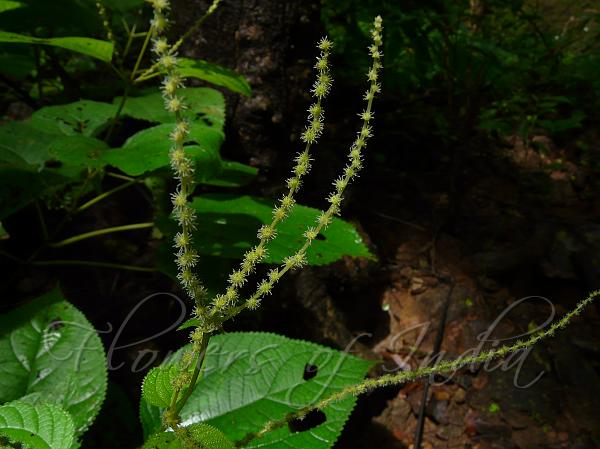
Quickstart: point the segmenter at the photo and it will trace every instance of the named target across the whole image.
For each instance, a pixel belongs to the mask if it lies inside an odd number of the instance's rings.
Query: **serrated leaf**
[[[112,119],[115,115],[117,110],[117,106],[109,103],[100,102],[89,100],[81,100],[73,103],[61,105],[43,107],[32,114],[30,122],[31,126],[39,130],[51,133],[70,135],[82,135],[92,137],[98,134]]]
[[[192,122],[198,122],[216,129],[222,131],[225,119],[225,101],[223,95],[215,89],[207,88],[187,88],[178,90],[178,95],[184,99],[187,108],[183,115]],[[136,119],[149,121],[155,123],[168,123],[173,122],[173,115],[165,109],[163,95],[159,92],[155,92],[141,96],[128,98],[123,108],[122,114]],[[119,104],[122,97],[115,97],[114,103]]]
[[[172,383],[178,374],[179,372],[177,365],[171,365],[167,366],[161,366],[152,368],[145,377],[142,386],[142,395],[145,400],[152,405],[163,408],[167,407],[170,403],[171,398],[173,394],[173,388]]]
[[[0,30],[0,42],[6,43],[23,44],[34,44],[54,46],[88,55],[106,62],[110,62],[112,58],[113,46],[111,42],[84,37],[66,37],[42,38],[19,34]]]
[[[202,448],[213,449],[235,449],[235,445],[219,430],[212,426],[200,423],[189,426],[186,429],[187,432],[186,437],[192,440],[195,444]],[[178,436],[175,435],[174,432],[163,432],[163,433],[152,435],[144,445],[143,449],[180,449],[186,447]]]
[[[116,149],[105,152],[102,158],[105,162],[132,176],[137,176],[160,168],[169,166],[169,151],[172,146],[169,136],[175,125],[171,123],[167,123],[143,130],[130,137],[120,149]],[[199,181],[210,178],[220,171],[221,160],[219,153],[219,149],[224,137],[221,131],[196,123],[190,123],[190,131],[186,143],[192,143],[196,145],[186,145],[186,153],[196,162],[196,176]]]
[[[239,441],[248,434],[259,431],[268,421],[282,418],[288,413],[326,397],[347,386],[360,382],[372,363],[348,354],[311,343],[266,333],[231,333],[212,337],[208,346],[203,375],[181,413],[182,425],[188,426],[202,422],[213,426],[220,430],[232,441]],[[319,449],[330,448],[338,437],[355,403],[355,398],[351,397],[323,409],[326,421],[306,431],[293,432],[287,427],[278,429],[259,440],[252,441],[246,448],[260,447],[274,449],[287,449],[291,447]],[[141,413],[145,422],[144,429],[147,436],[159,432],[161,423],[155,408],[142,401]],[[180,350],[168,363],[172,363],[184,350]],[[307,367],[311,369],[311,376],[305,380]]]
[[[232,258],[241,258],[245,252],[257,243],[256,233],[260,225],[271,222],[274,203],[268,199],[246,195],[242,196],[230,194],[205,194],[193,198],[191,205],[197,212],[199,228],[194,235],[194,244],[199,254]],[[307,262],[312,265],[321,265],[333,262],[344,256],[372,257],[355,228],[350,224],[335,217],[333,221],[313,242],[307,253]],[[264,263],[280,263],[304,244],[303,234],[307,227],[315,225],[319,210],[297,204],[288,218],[278,228],[277,238],[268,244],[268,253]],[[173,234],[175,226],[172,219],[167,222],[159,222],[165,233]]]
[[[228,89],[234,92],[249,96],[251,95],[251,88],[246,79],[241,75],[227,68],[199,59],[179,58],[178,63],[178,68],[181,75],[185,77],[197,78]]]
[[[52,404],[41,404],[33,405],[20,401],[16,401],[0,406],[0,436],[4,436],[15,442],[24,444],[33,449],[71,449],[74,438],[74,426],[70,415],[60,407]]]
[[[22,398],[28,402],[35,403],[46,402],[60,405],[70,413],[73,419],[77,433],[83,432],[91,423],[99,411],[105,395],[107,378],[106,361],[102,344],[93,327],[81,313],[64,299],[58,290],[54,290],[45,295],[0,317],[0,403]]]

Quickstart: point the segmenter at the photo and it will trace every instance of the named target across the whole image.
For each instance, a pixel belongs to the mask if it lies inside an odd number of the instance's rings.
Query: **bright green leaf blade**
[[[246,79],[241,75],[231,70],[218,65],[202,60],[196,60],[185,58],[179,58],[178,69],[182,76],[187,77],[197,78],[228,89],[234,92],[249,96],[251,95],[251,88]]]
[[[33,405],[20,401],[15,401],[10,403],[0,406],[0,436],[6,437],[10,440],[24,444],[34,449],[71,449],[74,438],[74,427],[72,419],[67,412],[60,407],[52,404],[41,404]]]
[[[241,258],[245,252],[257,243],[256,233],[261,224],[270,223],[272,218],[271,212],[274,206],[272,201],[262,198],[250,196],[239,196],[231,194],[206,194],[194,198],[191,205],[198,213],[199,230],[194,234],[194,244],[200,254],[233,258]],[[307,262],[312,265],[321,265],[333,262],[344,256],[373,257],[353,225],[335,217],[333,221],[313,242],[307,253]],[[265,263],[281,263],[285,258],[299,249],[304,243],[303,234],[307,227],[315,225],[319,210],[297,204],[288,218],[278,228],[277,238],[269,243]],[[174,223],[171,219],[164,229],[166,233],[174,233]]]
[[[225,117],[225,101],[223,95],[215,89],[207,88],[186,88],[178,91],[178,94],[184,98],[187,108],[184,115],[192,122],[199,122],[222,131],[224,125]],[[159,92],[155,92],[147,95],[128,98],[123,109],[122,114],[136,119],[149,121],[155,123],[168,123],[173,122],[173,115],[165,109],[163,95]],[[114,103],[119,104],[122,97],[115,97]]]
[[[142,386],[142,396],[147,402],[155,406],[165,408],[169,405],[174,390],[173,389],[172,383],[179,371],[176,365],[153,367],[145,377]]]
[[[51,133],[70,135],[82,135],[91,137],[95,136],[105,128],[115,115],[118,107],[112,104],[88,100],[81,100],[70,104],[44,107],[34,112],[31,117],[30,125],[39,130]]]
[[[63,174],[76,177],[83,171],[88,168],[101,168],[106,164],[102,160],[102,155],[109,148],[105,143],[97,139],[79,135],[71,136],[60,136],[51,142],[48,147],[48,153],[52,161],[60,163],[55,170]]]
[[[64,299],[57,289],[31,302],[0,317],[0,403],[22,398],[32,403],[47,402],[59,405],[66,409],[72,416],[77,433],[83,432],[91,423],[99,411],[105,395],[107,379],[106,361],[102,344],[93,327],[81,313]]]
[[[25,5],[21,2],[9,0],[0,0],[0,13],[7,11],[8,11],[22,7]]]
[[[248,434],[260,430],[266,422],[282,418],[288,413],[315,402],[336,392],[347,386],[360,382],[370,367],[372,363],[342,352],[336,351],[322,346],[269,333],[230,333],[212,337],[208,347],[203,376],[181,413],[183,425],[188,426],[202,421],[219,429],[232,441],[239,441]],[[288,449],[294,447],[317,449],[329,449],[338,437],[355,403],[355,398],[351,397],[323,409],[326,419],[322,424],[303,432],[291,432],[287,427],[279,429],[252,443],[245,447],[267,447],[271,449]],[[151,421],[152,414],[147,410],[145,431],[147,435],[157,432],[160,428],[160,421]],[[304,375],[307,365],[317,372],[309,379],[304,381]],[[142,402],[142,411],[150,406]]]
[[[4,31],[0,31],[0,42],[6,43],[25,44],[36,44],[53,46],[58,47],[88,55],[106,62],[110,62],[112,58],[113,46],[111,42],[84,37],[69,37],[41,38]]]
[[[137,176],[169,165],[169,150],[173,146],[169,136],[175,125],[171,123],[167,123],[143,130],[130,137],[121,148],[106,152],[102,157],[105,162],[119,169],[132,176]],[[191,123],[187,142],[196,144],[185,147],[187,152],[196,162],[196,175],[199,180],[210,178],[220,171],[221,160],[219,154],[219,149],[223,139],[223,133],[215,129],[196,123]]]

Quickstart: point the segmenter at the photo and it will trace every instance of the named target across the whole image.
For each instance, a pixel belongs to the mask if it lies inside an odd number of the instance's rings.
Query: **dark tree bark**
[[[226,92],[228,119],[225,153],[261,168],[272,168],[290,161],[297,146],[296,138],[299,128],[304,127],[305,106],[309,104],[309,91],[312,80],[311,71],[315,54],[315,44],[322,31],[319,19],[319,5],[317,0],[293,0],[289,1],[273,0],[223,0],[214,15],[207,20],[200,30],[187,41],[182,50],[183,56],[204,59],[235,70],[247,78],[253,90],[252,96],[248,98]],[[182,32],[205,12],[211,2],[204,0],[175,0],[173,10],[177,31]]]

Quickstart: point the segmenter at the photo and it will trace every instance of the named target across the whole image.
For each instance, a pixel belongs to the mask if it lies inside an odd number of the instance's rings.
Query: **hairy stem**
[[[518,341],[513,345],[505,345],[499,348],[483,352],[479,355],[459,358],[454,360],[441,362],[431,367],[425,367],[410,371],[402,371],[398,373],[385,375],[374,379],[368,379],[358,384],[347,387],[311,405],[304,407],[297,411],[289,414],[282,419],[267,422],[260,431],[248,435],[236,444],[239,447],[243,447],[253,440],[261,437],[272,431],[282,427],[292,420],[301,419],[309,412],[315,410],[321,410],[330,405],[351,396],[357,396],[381,387],[401,384],[432,375],[453,372],[470,364],[479,364],[508,355],[517,351],[529,348],[543,340],[553,336],[559,330],[565,327],[590,304],[600,295],[600,289],[590,293],[588,297],[578,303],[574,309],[566,314],[559,320],[555,321],[548,329],[536,333],[526,340]]]

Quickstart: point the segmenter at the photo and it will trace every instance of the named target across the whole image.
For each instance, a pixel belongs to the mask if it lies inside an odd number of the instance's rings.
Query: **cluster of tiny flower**
[[[218,295],[213,299],[211,312],[211,316],[222,316],[228,308],[233,306],[239,297],[239,290],[246,282],[248,275],[252,273],[256,265],[267,256],[266,245],[277,236],[277,225],[289,215],[295,203],[294,196],[301,186],[302,178],[310,171],[311,165],[310,152],[312,145],[316,143],[323,130],[324,113],[322,101],[330,90],[332,81],[329,65],[330,52],[333,46],[332,42],[325,37],[319,41],[318,46],[320,52],[315,67],[318,75],[312,90],[315,101],[308,109],[308,125],[301,138],[305,145],[305,149],[296,156],[292,175],[286,182],[288,190],[273,211],[271,224],[263,225],[258,231],[259,243],[246,253],[239,268],[230,274],[228,286],[225,293]],[[266,294],[277,279],[272,275],[258,284],[258,290]],[[258,302],[250,302],[251,308],[258,308]],[[299,260],[296,256],[289,260]]]
[[[163,34],[168,23],[165,13],[170,7],[168,0],[150,0],[154,10],[154,15],[151,23],[153,35],[153,49],[160,67],[166,74],[161,86],[166,109],[175,116],[175,126],[170,134],[172,145],[169,153],[171,166],[178,181],[177,189],[171,196],[174,214],[181,228],[174,238],[174,246],[176,250],[176,261],[178,268],[178,278],[190,297],[199,305],[204,295],[204,289],[193,270],[198,260],[198,255],[192,246],[192,232],[195,228],[196,218],[195,212],[188,202],[188,196],[193,191],[194,181],[194,169],[192,160],[186,155],[184,145],[190,130],[190,125],[183,115],[186,106],[182,97],[177,94],[178,89],[183,88],[183,80],[177,68],[177,58]]]
[[[272,270],[268,279],[261,282],[256,291],[244,304],[245,308],[254,309],[260,305],[261,298],[270,293],[273,286],[287,271],[301,267],[306,264],[306,251],[322,230],[326,228],[333,220],[333,216],[339,214],[344,192],[347,186],[358,173],[362,167],[362,152],[366,146],[367,141],[372,134],[370,122],[373,118],[372,105],[373,100],[381,88],[378,82],[379,71],[382,67],[381,60],[382,54],[380,50],[382,43],[382,20],[379,15],[375,20],[371,33],[373,44],[368,48],[373,61],[372,65],[367,74],[370,86],[365,95],[367,106],[364,112],[359,115],[363,123],[356,139],[352,145],[349,154],[349,161],[344,170],[343,175],[334,181],[335,190],[326,198],[330,204],[329,208],[318,216],[316,226],[308,228],[304,233],[305,243],[295,254],[286,258],[281,268],[276,270]],[[317,98],[325,84],[317,82],[313,91]],[[327,41],[321,41],[325,48],[330,48],[331,44]],[[321,65],[318,61],[317,68]]]

